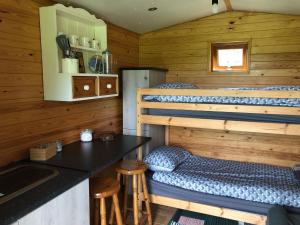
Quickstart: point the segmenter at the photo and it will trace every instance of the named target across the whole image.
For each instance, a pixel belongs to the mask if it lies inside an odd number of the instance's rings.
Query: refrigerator
[[[137,68],[122,68],[123,102],[123,134],[132,135],[136,135],[136,94],[137,88],[150,88],[162,83],[166,82],[166,74],[167,70],[154,68]],[[149,153],[152,149],[156,147],[164,144],[164,136],[165,138],[164,126],[154,125],[143,125],[142,129],[143,133],[143,136],[151,137],[153,139],[143,147],[143,156]],[[131,153],[127,158],[136,158],[135,153]]]

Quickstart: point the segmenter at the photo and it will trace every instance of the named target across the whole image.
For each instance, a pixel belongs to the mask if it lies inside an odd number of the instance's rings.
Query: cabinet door
[[[79,98],[92,97],[97,96],[97,91],[96,93],[97,87],[96,89],[97,81],[97,77],[91,76],[74,76],[73,79],[73,98]]]
[[[28,214],[19,220],[19,225],[90,225],[89,208],[89,183],[87,179],[79,184],[50,201],[32,212]]]
[[[108,95],[117,94],[117,78],[115,77],[99,77],[99,95]]]

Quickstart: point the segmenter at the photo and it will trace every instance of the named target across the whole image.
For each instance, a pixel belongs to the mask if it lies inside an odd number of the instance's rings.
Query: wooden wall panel
[[[291,166],[300,162],[300,140],[298,136],[293,136],[283,137],[279,135],[260,134],[233,132],[226,132],[218,130],[197,129],[179,128],[172,127],[170,131],[170,143],[184,147],[191,151],[194,154],[207,157],[231,160],[264,163],[283,166]]]
[[[167,76],[167,81],[180,81],[194,83],[201,87],[215,88],[220,87],[255,87],[275,85],[300,85],[300,16],[245,12],[227,12],[178,25],[145,34],[140,37],[140,66],[155,66],[169,69]],[[266,135],[246,133],[236,133],[212,130],[176,128],[172,127],[170,135],[170,142],[176,144],[183,145],[193,152],[204,156],[245,161],[264,162],[280,165],[291,165],[300,161],[300,142],[299,137],[286,137],[278,135]],[[227,41],[247,41],[251,42],[250,57],[251,62],[249,74],[208,74],[209,48],[209,42],[225,42]]]
[[[169,69],[167,79],[170,81],[185,81],[192,82],[204,87],[215,87],[285,85],[300,85],[299,73],[300,65],[299,55],[300,49],[300,42],[299,38],[300,30],[300,16],[296,16],[273,14],[241,12],[228,12],[204,18],[142,35],[140,39],[140,64],[144,66],[156,66]],[[229,75],[219,74],[208,74],[208,66],[209,42],[248,41],[251,43],[250,56],[251,61],[249,74],[233,74]]]
[[[30,146],[39,143],[45,143],[59,139],[67,143],[78,140],[80,130],[84,128],[91,128],[97,131],[108,131],[121,132],[122,124],[122,103],[121,98],[115,98],[103,100],[88,101],[75,103],[43,102],[42,73],[41,54],[38,11],[39,7],[53,4],[53,1],[43,0],[0,0],[0,76],[0,167],[10,162],[22,159],[28,157],[28,150]],[[120,66],[137,66],[139,58],[138,52],[139,46],[139,35],[110,24],[108,26],[108,46],[113,54],[115,61],[113,68],[116,74]]]

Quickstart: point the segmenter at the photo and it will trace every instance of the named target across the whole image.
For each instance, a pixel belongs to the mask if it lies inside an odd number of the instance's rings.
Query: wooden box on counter
[[[55,155],[56,155],[56,148],[54,144],[42,144],[44,145],[39,145],[35,146],[30,149],[30,160],[35,161],[44,161],[49,159]]]

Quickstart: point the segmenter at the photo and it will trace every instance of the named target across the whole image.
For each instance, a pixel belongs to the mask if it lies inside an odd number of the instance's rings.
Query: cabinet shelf
[[[72,49],[86,51],[98,53],[102,53],[101,49],[96,49],[88,47],[80,46],[78,46],[70,45]]]

